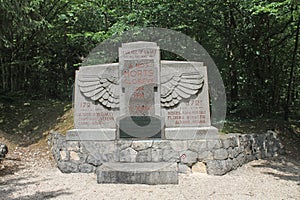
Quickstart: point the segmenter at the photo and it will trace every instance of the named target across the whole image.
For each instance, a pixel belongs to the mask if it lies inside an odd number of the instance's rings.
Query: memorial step
[[[152,162],[148,163],[105,163],[98,167],[96,172],[97,178],[97,182],[101,184],[102,183],[114,183],[135,184],[147,184],[151,185],[162,184],[178,184],[178,174],[177,163],[156,162],[156,163]]]

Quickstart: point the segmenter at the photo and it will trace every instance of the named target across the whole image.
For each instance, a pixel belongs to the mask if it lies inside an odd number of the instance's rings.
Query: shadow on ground
[[[0,167],[0,178],[5,176],[8,175],[12,175],[16,173],[20,170],[24,168],[25,167],[23,167],[16,162],[21,160],[19,159],[12,159],[10,158],[9,160],[13,161],[14,164],[10,164],[9,166],[7,165],[6,160],[1,162]]]
[[[63,195],[69,195],[73,194],[69,192],[65,192],[64,190],[43,191],[37,191],[36,190],[34,194],[27,194],[23,195],[20,193],[24,192],[24,188],[30,187],[33,185],[39,185],[41,182],[41,180],[36,181],[30,181],[32,182],[27,181],[29,178],[29,174],[27,177],[15,178],[16,176],[9,178],[5,181],[0,180],[0,199],[11,200],[35,200],[50,199]],[[43,179],[42,181],[46,182],[47,180],[48,179]],[[16,199],[15,195],[19,196]]]
[[[300,167],[299,162],[290,160],[291,159],[286,159],[282,157],[279,160],[279,158],[271,160],[267,160],[266,162],[262,164],[252,165],[252,167],[259,168],[265,168],[270,169],[266,171],[262,171],[261,173],[274,176],[275,178],[284,180],[289,181],[294,181],[298,183],[299,186],[300,184]]]

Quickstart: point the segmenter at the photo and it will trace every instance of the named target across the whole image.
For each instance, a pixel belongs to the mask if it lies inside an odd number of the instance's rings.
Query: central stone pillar
[[[120,101],[120,116],[118,120],[118,132],[119,138],[158,138],[162,137],[162,133],[163,121],[161,117],[160,92],[160,55],[159,48],[156,43],[148,42],[134,42],[132,43],[123,44],[121,48],[119,48],[119,66],[120,68],[119,73],[121,90]]]

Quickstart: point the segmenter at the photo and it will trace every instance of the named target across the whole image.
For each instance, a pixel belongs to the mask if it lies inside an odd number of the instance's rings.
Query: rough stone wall
[[[58,133],[53,132],[49,141],[52,147],[52,152],[57,163],[58,168],[65,173],[75,173],[79,172],[86,173],[90,173],[95,172],[96,168],[105,162],[177,162],[179,172],[186,173],[191,171],[207,173],[213,175],[222,175],[250,161],[257,159],[272,157],[277,155],[283,153],[283,148],[274,131],[269,131],[265,134],[234,134],[222,135],[219,139],[207,140],[187,140],[183,141],[173,140],[144,140],[140,141],[136,140],[100,141],[66,141],[65,136]]]

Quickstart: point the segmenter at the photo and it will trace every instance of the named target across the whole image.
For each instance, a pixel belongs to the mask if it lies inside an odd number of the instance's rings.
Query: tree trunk
[[[293,54],[291,68],[289,78],[287,93],[285,109],[284,118],[286,120],[288,120],[289,114],[289,107],[291,96],[291,90],[293,82],[294,76],[294,70],[296,63],[296,57],[298,49],[299,34],[300,18],[299,16],[298,18],[297,26],[296,30],[296,34],[295,43]]]
[[[233,51],[233,47],[234,45],[232,39],[234,33],[235,27],[236,29],[236,24],[233,11],[231,11],[231,5],[230,2],[228,6],[229,12],[225,12],[225,16],[224,14],[225,20],[225,28],[227,25],[228,31],[228,37],[229,35],[227,42],[227,59],[229,62],[229,72],[231,77],[230,82],[231,87],[230,90],[230,97],[232,102],[235,102],[238,98],[238,73],[237,68],[234,63],[235,56]]]
[[[5,65],[3,61],[3,59],[1,59],[1,64],[0,62],[1,66],[1,68],[2,74],[1,72],[2,80],[2,90],[4,91],[6,88],[5,89],[6,85],[6,79],[5,74],[6,76],[5,69]]]

